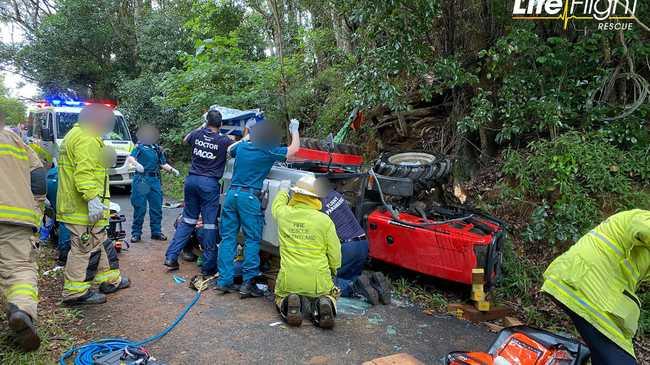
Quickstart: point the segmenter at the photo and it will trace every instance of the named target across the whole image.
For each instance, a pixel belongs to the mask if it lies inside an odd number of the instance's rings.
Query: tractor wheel
[[[315,150],[328,151],[327,142],[323,140],[312,138],[301,138],[301,147]],[[335,143],[333,147],[333,153],[357,155],[361,155],[361,150],[358,146],[349,144]]]
[[[452,165],[451,160],[442,155],[420,152],[401,152],[399,153],[385,153],[377,160],[374,166],[374,171],[380,175],[404,178],[410,178],[418,185],[428,186],[435,181],[444,178],[450,173]]]

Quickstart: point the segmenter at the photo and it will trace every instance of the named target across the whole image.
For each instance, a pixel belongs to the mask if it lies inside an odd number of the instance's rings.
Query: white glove
[[[290,120],[289,129],[290,133],[293,134],[298,133],[300,123],[296,118]]]
[[[172,172],[176,177],[180,176],[180,172],[176,169],[172,167],[171,166],[170,172]]]
[[[254,119],[250,119],[246,122],[245,126],[247,129],[251,129],[256,123],[256,120]]]
[[[136,161],[134,161],[133,165],[138,173],[143,173],[144,171],[144,166]]]
[[[90,223],[95,223],[103,218],[104,210],[109,209],[101,201],[99,197],[96,197],[89,201],[88,202],[88,214]]]
[[[291,186],[291,181],[287,180],[282,180],[279,185],[279,190],[282,191],[288,191]]]

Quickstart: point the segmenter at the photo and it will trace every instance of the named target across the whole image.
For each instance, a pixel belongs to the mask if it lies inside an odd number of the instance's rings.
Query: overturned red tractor
[[[289,180],[294,183],[304,176],[309,175],[326,181],[328,186],[343,194],[367,232],[369,243],[369,255],[373,259],[434,277],[468,285],[472,285],[472,270],[477,268],[484,269],[485,290],[491,289],[499,279],[505,230],[502,222],[481,212],[466,207],[429,205],[417,200],[417,193],[424,190],[433,190],[450,174],[452,162],[446,157],[422,152],[408,152],[382,155],[370,169],[364,167],[364,161],[356,146],[303,138],[301,151],[284,165],[274,167],[265,182],[263,190],[263,206],[273,200],[282,180]],[[265,209],[266,223],[264,230],[262,248],[271,252],[277,252],[278,244],[277,227],[271,216],[270,209]],[[232,160],[226,168],[223,187],[225,192],[228,188],[232,174]]]

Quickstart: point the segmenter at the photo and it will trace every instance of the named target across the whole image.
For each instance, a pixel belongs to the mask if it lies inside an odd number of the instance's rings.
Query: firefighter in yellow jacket
[[[290,198],[288,192],[290,181],[283,181],[272,206],[273,217],[277,220],[280,245],[280,268],[275,286],[276,304],[281,316],[289,325],[298,326],[302,323],[303,313],[309,314],[314,324],[322,328],[333,328],[336,311],[335,302],[339,292],[332,280],[341,265],[341,245],[333,222],[327,215],[321,212],[321,198],[327,195],[327,188],[323,182],[310,176],[300,179],[291,189],[294,195]]]
[[[4,172],[0,176],[0,215],[0,291],[4,294],[9,325],[22,349],[31,352],[39,347],[40,341],[35,328],[37,317],[38,292],[37,285],[37,266],[32,255],[33,248],[30,238],[36,228],[40,226],[41,215],[36,198],[42,198],[46,192],[46,171],[34,151],[26,145],[18,135],[5,128],[4,114],[0,109],[0,171]]]
[[[557,300],[570,317],[592,352],[592,365],[606,364],[636,364],[633,345],[633,339],[638,327],[641,303],[636,293],[640,283],[650,277],[650,211],[637,209],[619,213],[610,217],[585,235],[565,253],[554,260],[544,273],[545,280],[542,290]]]
[[[129,286],[129,280],[121,274],[116,262],[109,262],[103,243],[107,238],[106,228],[108,224],[109,186],[107,168],[113,164],[114,152],[103,144],[102,135],[113,130],[114,118],[112,109],[99,104],[93,104],[82,109],[79,116],[79,121],[66,135],[60,148],[58,164],[59,170],[59,181],[57,195],[57,220],[64,222],[70,233],[71,246],[64,272],[63,302],[69,305],[105,303],[106,299],[105,294],[111,293]],[[99,292],[90,289],[94,283],[99,285]]]

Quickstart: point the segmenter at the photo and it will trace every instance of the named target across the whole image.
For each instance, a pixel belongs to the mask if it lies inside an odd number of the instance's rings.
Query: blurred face
[[[270,123],[261,123],[256,125],[252,127],[250,132],[251,140],[254,144],[263,147],[272,147],[276,146],[280,144],[280,135],[276,128]]]
[[[99,104],[95,104],[86,107],[81,111],[79,119],[82,124],[96,134],[101,136],[110,132],[114,129],[115,120],[112,109],[106,106]]]
[[[138,141],[143,144],[154,144],[158,143],[159,139],[159,131],[155,127],[149,126],[143,126],[139,128],[137,133]]]

